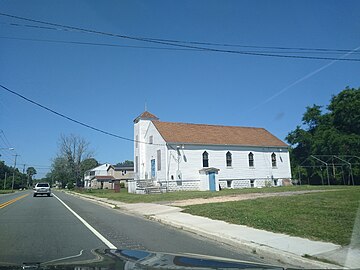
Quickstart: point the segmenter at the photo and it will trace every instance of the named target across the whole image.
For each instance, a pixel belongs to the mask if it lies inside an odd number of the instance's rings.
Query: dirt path
[[[287,192],[265,193],[253,193],[233,195],[208,198],[200,198],[184,200],[175,201],[167,203],[167,205],[174,206],[182,206],[202,204],[211,203],[223,202],[236,201],[250,200],[259,198],[274,197],[292,196],[297,195],[312,193],[322,192],[335,191],[333,190],[311,190],[309,191],[293,191]]]

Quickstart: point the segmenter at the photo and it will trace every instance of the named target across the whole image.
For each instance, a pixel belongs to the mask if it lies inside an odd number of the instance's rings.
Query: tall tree
[[[28,185],[31,186],[32,186],[32,178],[36,173],[37,175],[37,172],[35,168],[33,167],[28,167],[26,171],[26,173],[28,177]]]
[[[291,156],[293,173],[299,171],[302,163],[312,155],[343,155],[360,156],[360,89],[347,88],[331,98],[330,103],[327,107],[328,111],[323,113],[320,106],[314,104],[312,107],[307,107],[302,119],[302,125],[297,126],[295,130],[290,132],[286,138],[291,147]],[[319,182],[322,177],[318,170],[311,168],[301,169],[305,174]],[[354,166],[354,172],[360,179],[360,168]]]
[[[5,183],[5,189],[10,189],[12,186],[12,176],[14,172],[14,189],[15,189],[26,187],[22,184],[26,181],[27,178],[27,174],[22,174],[17,168],[13,169],[15,168],[6,165],[4,161],[0,161],[0,189],[3,189]],[[6,184],[5,181],[5,175],[6,173],[6,180]]]
[[[82,165],[84,161],[93,157],[93,152],[89,148],[89,143],[83,138],[73,134],[67,135],[69,136],[61,135],[59,142],[59,151],[58,155],[54,160],[52,165],[51,176],[55,181],[61,182],[63,187],[67,184],[71,184],[75,182],[77,186],[81,186],[82,173],[83,171]]]
[[[80,166],[81,170],[81,175],[83,176],[86,171],[94,168],[98,166],[99,165],[98,161],[94,158],[89,158],[87,159],[86,159],[82,161]]]

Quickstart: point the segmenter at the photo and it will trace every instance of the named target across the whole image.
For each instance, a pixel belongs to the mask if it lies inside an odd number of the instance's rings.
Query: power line
[[[27,167],[31,166],[29,167],[38,167],[47,168],[51,168],[51,166],[49,165],[41,165],[35,164],[21,163],[17,163],[20,165],[26,165]]]
[[[159,47],[144,46],[126,45],[115,44],[103,43],[86,42],[74,41],[54,40],[48,39],[44,39],[24,38],[12,37],[0,36],[0,38],[5,39],[19,40],[30,41],[42,42],[55,43],[69,44],[84,45],[101,46],[112,47],[129,48],[150,49],[165,50],[186,51],[202,51],[204,50],[192,49],[179,48]]]
[[[293,47],[267,46],[244,45],[236,44],[213,43],[209,42],[186,41],[166,39],[162,39],[150,38],[144,37],[144,39],[156,41],[161,41],[165,42],[189,44],[206,45],[210,46],[231,47],[246,48],[263,49],[286,50],[295,50],[304,51],[305,53],[324,52],[333,53],[337,53],[350,52],[350,49],[342,49],[320,48]],[[1,22],[0,24],[4,24],[12,26],[23,27],[36,28],[48,30],[64,31],[71,32],[69,29],[63,28],[47,27],[43,26],[33,25],[14,23],[9,23]],[[74,32],[84,32],[78,30]],[[9,37],[3,37],[6,38],[12,39]],[[31,39],[23,39],[26,40],[33,40]],[[20,38],[13,38],[16,39],[22,39]],[[286,52],[289,53],[294,53],[292,52]],[[164,47],[160,49],[165,49]],[[133,46],[136,47],[138,46]]]
[[[330,60],[347,61],[360,62],[360,59],[352,58],[345,58],[323,57],[308,56],[288,55],[261,53],[248,52],[233,50],[228,50],[212,48],[181,44],[177,43],[173,43],[168,41],[163,41],[156,39],[123,35],[106,32],[89,29],[59,24],[43,21],[22,17],[17,16],[3,13],[0,13],[0,16],[4,16],[20,20],[23,20],[37,23],[70,29],[79,31],[89,33],[114,37],[125,39],[138,41],[157,44],[173,46],[177,47],[186,48],[196,49],[213,52],[225,53],[245,55],[258,56],[268,57],[287,58],[307,59],[318,60]]]
[[[17,40],[26,41],[42,42],[62,44],[81,45],[98,46],[111,47],[120,48],[143,49],[165,50],[176,51],[198,51],[196,52],[203,51],[205,50],[195,49],[178,48],[162,47],[146,46],[124,45],[117,44],[101,43],[90,42],[72,41],[60,40],[48,39],[26,38],[16,37],[0,36],[1,39]],[[263,53],[280,53],[284,54],[288,53],[299,54],[342,54],[342,52],[336,51],[321,51],[317,52],[311,51],[279,51],[281,52],[275,51],[252,50],[248,50],[245,52],[254,53],[260,52]],[[356,52],[352,54],[359,54],[359,52]]]
[[[0,130],[0,133],[3,135],[1,136],[0,137],[6,145],[9,149],[10,148],[12,147],[11,144],[7,138],[3,130]]]
[[[82,122],[70,117],[56,111],[47,107],[16,92],[0,84],[0,87],[4,89],[4,90],[21,98],[31,103],[56,115],[66,119],[70,121],[85,127],[104,134],[120,139],[128,141],[141,143],[146,144],[159,145],[163,146],[165,144],[157,144],[140,141],[137,141],[133,139],[128,138],[106,131],[100,129]]]

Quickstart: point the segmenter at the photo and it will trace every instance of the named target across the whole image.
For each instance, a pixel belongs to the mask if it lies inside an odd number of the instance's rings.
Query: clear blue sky
[[[332,96],[348,86],[360,87],[360,62],[332,62],[328,60],[309,60],[238,55],[224,53],[126,48],[42,42],[8,39],[8,37],[145,46],[157,46],[152,44],[85,33],[47,30],[13,25],[8,23],[40,25],[0,16],[0,83],[44,105],[78,120],[124,137],[133,138],[133,119],[142,112],[146,101],[148,110],[164,121],[263,127],[282,139],[300,123],[305,107],[313,104],[326,105]],[[354,49],[360,46],[360,1],[193,1],[29,1],[1,0],[0,12],[40,20],[126,35],[155,38],[261,46],[300,47],[342,49]],[[120,140],[92,131],[51,114],[0,89],[0,128],[20,156],[18,162],[22,164],[49,166],[57,153],[59,134],[77,134],[89,141],[98,161],[114,163],[133,158],[133,146],[131,142]],[[13,164],[12,152],[1,150],[2,158],[9,165]],[[44,176],[46,169],[35,165],[39,173],[37,178]],[[321,56],[342,57],[341,53]],[[0,139],[0,148],[8,146]],[[348,57],[360,58],[359,52]],[[247,48],[231,48],[237,50],[256,50]],[[323,67],[323,69],[311,76],[306,76]],[[286,88],[299,80],[294,86]]]

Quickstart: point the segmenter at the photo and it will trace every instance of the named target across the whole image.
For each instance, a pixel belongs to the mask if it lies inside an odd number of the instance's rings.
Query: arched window
[[[203,167],[209,167],[209,163],[208,154],[205,150],[205,153],[204,151],[202,155],[203,161]]]
[[[276,167],[277,166],[276,155],[277,154],[273,153],[271,155],[272,167]]]
[[[231,167],[232,165],[232,154],[228,151],[226,154],[226,165],[227,167]]]
[[[252,152],[251,151],[248,155],[249,167],[254,167],[254,156]]]

